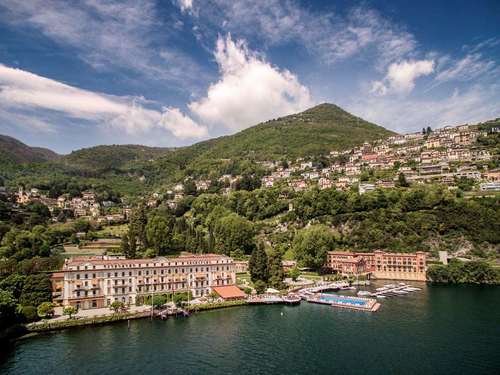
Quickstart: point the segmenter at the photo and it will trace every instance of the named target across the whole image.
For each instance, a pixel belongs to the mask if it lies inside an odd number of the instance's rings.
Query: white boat
[[[401,290],[395,290],[397,291],[392,291],[395,293],[399,295],[403,295],[408,294],[408,292]]]
[[[389,289],[397,287],[397,285],[393,284],[388,284],[384,285],[385,288],[389,288]]]
[[[360,291],[357,294],[357,296],[371,296],[372,294],[372,293],[368,291],[362,291],[364,290]]]
[[[379,288],[375,288],[377,289],[375,290],[379,292],[388,290],[388,288],[386,287],[381,287]]]
[[[413,292],[415,291],[419,291],[421,290],[420,288],[412,287],[408,287],[402,290]]]
[[[380,298],[382,298],[383,299],[387,297],[384,295],[378,295],[375,297]]]

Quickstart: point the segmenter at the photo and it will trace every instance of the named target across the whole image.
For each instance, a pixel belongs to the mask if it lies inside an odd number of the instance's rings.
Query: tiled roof
[[[218,295],[224,299],[226,299],[245,298],[246,294],[236,286],[232,285],[227,285],[229,286],[224,286],[214,287],[212,288]]]

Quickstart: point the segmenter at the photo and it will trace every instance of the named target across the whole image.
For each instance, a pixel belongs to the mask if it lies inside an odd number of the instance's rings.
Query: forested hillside
[[[102,185],[105,179],[108,186],[125,195],[135,196],[189,177],[217,178],[224,174],[254,174],[259,172],[257,161],[265,160],[315,156],[326,154],[332,150],[342,150],[370,141],[391,136],[392,132],[354,116],[332,104],[321,104],[304,112],[265,122],[232,135],[204,141],[190,146],[174,149],[149,147],[137,145],[121,145],[99,146],[78,150],[54,160],[56,158],[43,158],[22,159],[34,164],[5,168],[0,172],[0,177],[12,186],[23,184],[29,186],[40,186],[78,184],[89,186],[96,184]],[[10,146],[5,146],[5,150],[10,150]],[[6,165],[0,158],[0,164]]]
[[[49,161],[57,159],[59,155],[49,149],[37,147],[31,147],[14,138],[0,134],[0,165],[12,163],[14,164],[27,163],[36,163]]]

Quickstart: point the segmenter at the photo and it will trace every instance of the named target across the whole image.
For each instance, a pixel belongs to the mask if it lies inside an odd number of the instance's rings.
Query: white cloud
[[[375,53],[377,65],[385,67],[389,63],[401,58],[414,51],[416,47],[415,37],[383,17],[378,12],[366,7],[353,7],[346,16],[330,12],[316,13],[302,6],[296,1],[269,0],[265,1],[243,0],[213,0],[197,10],[199,25],[210,36],[212,30],[222,28],[227,32],[232,32],[249,37],[253,37],[268,44],[278,45],[290,42],[299,44],[320,58],[322,62],[329,64],[362,53]]]
[[[386,75],[383,81],[374,81],[372,84],[372,89],[371,91],[380,95],[384,95],[389,92],[402,93],[408,93],[414,89],[415,85],[415,80],[420,77],[431,74],[434,70],[434,61],[430,60],[421,60],[417,61],[404,61],[396,63],[392,63],[389,67]]]
[[[438,73],[436,77],[436,81],[441,82],[456,80],[461,81],[468,81],[479,77],[491,71],[496,65],[494,61],[490,60],[485,60],[480,53],[474,53],[472,54],[468,54],[463,58],[453,62],[452,64]]]
[[[468,123],[475,123],[500,116],[500,85],[495,84],[491,85],[476,85],[461,91],[455,90],[447,96],[439,99],[435,99],[428,96],[417,98],[413,98],[394,96],[381,96],[361,97],[346,104],[346,109],[368,120],[398,132],[418,131],[426,126],[438,127]]]
[[[30,112],[32,118],[36,116],[38,111],[49,111],[57,113],[61,116],[81,120],[88,121],[121,129],[130,134],[147,131],[155,127],[163,128],[170,131],[176,136],[183,138],[196,138],[206,134],[206,130],[192,122],[187,121],[177,116],[168,108],[161,112],[144,106],[144,99],[140,98],[122,97],[103,94],[81,89],[19,69],[11,68],[0,64],[0,109],[16,114],[25,110],[24,117]]]
[[[233,130],[242,129],[268,119],[301,111],[311,106],[313,102],[308,89],[300,83],[297,77],[287,70],[280,70],[248,50],[246,44],[241,40],[234,42],[229,34],[226,38],[219,37],[214,54],[221,75],[220,79],[209,87],[206,97],[188,104],[190,109],[202,122],[215,127],[220,126]]]
[[[206,136],[208,133],[207,128],[198,124],[188,117],[181,113],[181,111],[177,108],[164,108],[161,120],[161,124],[171,131],[176,137],[183,138],[190,138],[195,137],[200,138]]]
[[[60,44],[75,48],[78,57],[96,69],[116,72],[116,68],[125,69],[136,74],[159,80],[194,84],[192,77],[199,77],[202,73],[198,63],[182,52],[164,43],[161,50],[157,48],[157,41],[160,36],[163,43],[172,33],[177,32],[175,23],[164,25],[156,11],[156,4],[154,0],[83,0],[75,2],[69,2],[62,0],[31,0],[27,1],[9,0],[1,0],[0,5],[0,17],[6,22],[16,26],[36,28],[44,35]],[[168,52],[168,59],[159,55],[159,51]],[[180,70],[177,64],[178,59],[183,59],[183,66]]]
[[[188,12],[192,10],[193,8],[193,0],[178,0],[177,2],[182,12]]]

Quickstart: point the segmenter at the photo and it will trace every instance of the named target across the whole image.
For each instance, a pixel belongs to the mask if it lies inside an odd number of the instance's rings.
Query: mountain
[[[83,170],[94,171],[102,173],[104,172],[128,169],[132,164],[153,160],[170,152],[171,148],[150,147],[139,145],[102,145],[78,150],[62,157],[58,162],[68,167]]]
[[[347,112],[334,104],[324,103],[300,113],[268,121],[246,129],[236,134],[219,138],[211,141],[211,146],[203,158],[210,158],[214,157],[225,158],[250,156],[259,159],[279,159],[285,156],[291,158],[302,157],[311,155],[326,154],[332,150],[341,150],[351,148],[365,142],[388,137],[396,134],[382,127],[366,121]]]
[[[39,184],[48,187],[57,180],[59,184],[66,181],[78,179],[78,183],[85,185],[100,183],[107,183],[123,193],[140,192],[147,187],[155,189],[170,183],[183,180],[186,176],[216,178],[224,174],[253,174],[257,169],[255,161],[289,159],[326,154],[332,150],[344,150],[374,140],[388,137],[395,133],[355,116],[332,104],[322,104],[303,112],[268,121],[246,129],[233,135],[225,136],[174,149],[149,147],[138,145],[119,145],[99,146],[81,149],[60,157],[46,149],[46,158],[26,158],[22,160],[39,161],[50,161],[39,165],[24,166],[3,176],[13,184]],[[2,147],[9,155],[13,153],[11,144],[24,144],[11,138],[9,146]],[[37,155],[42,155],[40,150],[23,145]]]
[[[16,164],[27,163],[38,163],[56,160],[61,156],[47,148],[33,147],[29,146],[14,138],[0,134],[0,163],[12,163]]]

